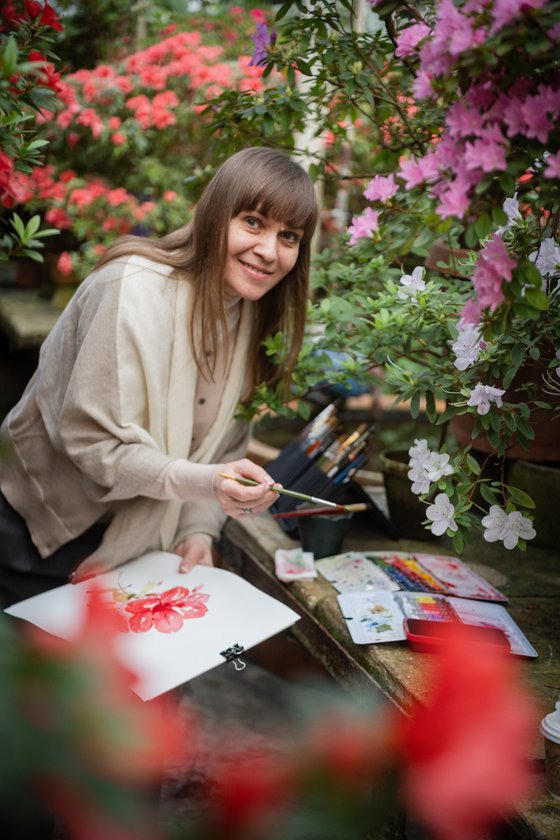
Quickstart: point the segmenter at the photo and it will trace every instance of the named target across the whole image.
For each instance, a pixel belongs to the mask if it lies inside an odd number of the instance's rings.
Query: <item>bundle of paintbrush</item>
[[[297,519],[301,516],[314,516],[326,511],[333,514],[351,510],[357,513],[370,510],[375,507],[366,492],[353,480],[357,472],[366,462],[370,429],[364,422],[351,431],[339,419],[336,403],[328,405],[304,427],[295,440],[285,447],[277,458],[265,467],[273,479],[289,490],[282,493],[270,511],[279,521],[285,531],[291,533],[297,530]],[[320,508],[302,509],[301,502],[311,500]]]

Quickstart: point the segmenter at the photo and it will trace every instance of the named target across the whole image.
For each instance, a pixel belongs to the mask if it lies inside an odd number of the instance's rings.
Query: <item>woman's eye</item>
[[[259,223],[259,220],[255,217],[250,216],[245,218],[245,222],[248,226],[253,227],[258,227]]]
[[[293,231],[283,231],[282,235],[284,239],[293,244],[299,243],[300,239],[299,235]]]

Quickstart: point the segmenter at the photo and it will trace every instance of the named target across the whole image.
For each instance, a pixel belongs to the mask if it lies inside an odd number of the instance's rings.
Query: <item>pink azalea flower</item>
[[[452,104],[447,113],[445,121],[451,138],[458,138],[480,134],[483,126],[482,117],[479,111],[469,106],[462,101],[457,101]]]
[[[476,169],[480,168],[485,172],[491,172],[497,170],[504,170],[508,167],[505,157],[505,149],[502,144],[490,141],[487,139],[481,139],[473,142],[467,142],[465,149],[465,163],[468,169]]]
[[[494,234],[491,240],[486,243],[477,260],[472,279],[479,303],[482,308],[489,308],[493,311],[502,303],[505,298],[502,288],[503,282],[511,282],[512,272],[516,265],[515,260],[510,256],[502,239],[498,234]]]
[[[516,19],[519,15],[531,9],[541,8],[548,0],[495,0],[492,12],[494,22],[490,30],[490,34],[493,34]]]
[[[508,135],[513,136],[517,134],[524,134],[526,125],[525,118],[523,111],[523,101],[518,97],[512,97],[504,108],[503,115],[503,119],[508,127]]]
[[[425,179],[425,175],[422,166],[421,161],[418,161],[413,155],[409,158],[401,158],[398,174],[405,182],[406,186],[406,189],[410,189],[423,183]]]
[[[378,200],[384,202],[393,196],[399,189],[394,177],[394,173],[387,176],[383,176],[377,175],[370,181],[364,192],[365,199],[372,201]]]
[[[434,92],[432,85],[432,80],[434,76],[424,71],[420,71],[417,76],[413,84],[413,91],[415,99],[424,99],[433,96]]]
[[[467,300],[460,313],[460,319],[467,324],[478,325],[480,322],[482,314],[482,307],[479,300],[472,298]]]
[[[560,179],[560,151],[555,154],[548,155],[546,158],[546,165],[544,173],[547,178],[553,178]]]
[[[349,244],[352,245],[356,244],[360,238],[368,237],[374,232],[378,230],[379,224],[379,213],[368,206],[361,216],[353,216],[352,223],[348,228],[348,232],[350,236]]]
[[[521,112],[526,125],[524,135],[530,138],[536,138],[542,143],[546,143],[549,133],[554,127],[548,117],[546,109],[546,104],[541,95],[527,97],[521,107]]]
[[[413,53],[418,43],[428,36],[430,32],[430,28],[425,23],[418,23],[404,29],[397,38],[397,47],[394,54],[399,57],[405,57]]]
[[[491,81],[482,83],[473,85],[469,90],[467,97],[468,103],[473,107],[483,112],[487,111],[494,101],[495,95],[494,83]]]
[[[468,195],[470,184],[462,178],[458,178],[453,181],[449,182],[449,186],[440,194],[440,200],[435,212],[443,219],[452,216],[462,218],[468,209],[470,201]]]

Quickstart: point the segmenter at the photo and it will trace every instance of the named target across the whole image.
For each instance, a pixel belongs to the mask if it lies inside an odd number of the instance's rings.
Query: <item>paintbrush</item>
[[[349,504],[343,505],[299,492],[277,487],[274,485],[270,485],[270,489],[277,493],[331,508],[351,512],[360,511],[368,507],[363,503]],[[262,483],[250,479],[242,478],[228,474],[219,473],[220,477],[235,481],[246,486],[257,486]]]
[[[272,514],[273,518],[280,519],[286,519],[297,518],[321,515],[321,516],[336,515],[342,512],[357,512],[369,509],[371,506],[365,503],[356,503],[348,506],[327,507],[305,508],[299,509],[292,511],[281,512]],[[351,511],[347,510],[351,507]]]

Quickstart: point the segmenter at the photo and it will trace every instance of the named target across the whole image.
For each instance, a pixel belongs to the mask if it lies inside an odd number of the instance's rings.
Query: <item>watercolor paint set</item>
[[[533,658],[539,655],[506,609],[500,604],[451,597],[433,593],[402,591],[378,591],[362,592],[353,591],[338,594],[337,600],[353,641],[357,644],[373,644],[408,640],[414,649],[428,651],[437,651],[445,640],[445,628],[452,623],[461,623],[473,627],[473,641],[500,647],[515,655]]]
[[[370,559],[386,572],[398,584],[398,588],[404,590],[433,592],[467,598],[501,602],[507,602],[507,597],[456,557],[430,554],[381,551],[379,552],[365,552],[364,556]]]

